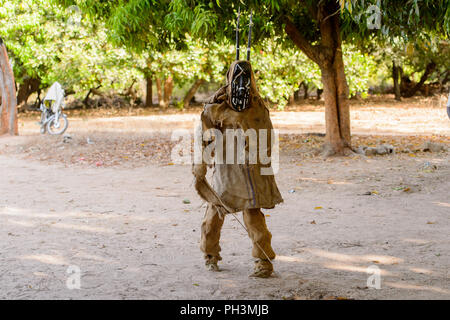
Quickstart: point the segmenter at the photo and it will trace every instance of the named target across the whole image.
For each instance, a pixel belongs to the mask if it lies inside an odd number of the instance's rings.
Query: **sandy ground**
[[[251,244],[244,230],[232,216],[227,216],[222,235],[222,272],[214,273],[205,271],[199,246],[199,229],[205,208],[193,190],[190,166],[172,165],[164,161],[131,161],[96,166],[95,162],[43,159],[28,152],[30,141],[36,145],[57,140],[33,134],[33,121],[21,121],[24,137],[0,138],[0,260],[0,299],[235,299],[450,299],[450,237],[450,172],[449,153],[400,153],[388,156],[331,158],[301,157],[292,150],[282,151],[280,170],[276,178],[285,202],[273,210],[265,210],[268,225],[273,235],[273,246],[278,255],[274,262],[276,273],[269,279],[247,278],[252,271]],[[441,134],[437,139],[448,145],[450,121],[443,122],[440,109],[419,110],[416,119],[410,112],[405,124],[380,120],[379,127],[362,113],[353,114],[361,120],[353,122],[353,132],[408,135],[414,132],[424,134]],[[148,123],[154,120],[144,117],[140,119],[103,119],[89,120],[90,126],[71,118],[70,134],[76,142],[78,136],[88,136],[96,142],[88,147],[94,151],[108,132],[131,132],[135,135],[151,135],[154,128],[139,126],[133,121]],[[290,127],[278,118],[294,122],[305,131],[320,131],[308,113],[297,112],[289,115],[275,113],[274,118],[277,127],[289,133]],[[78,266],[81,272],[81,289],[69,290],[66,285],[69,266]],[[381,290],[367,288],[369,266],[379,267],[381,274]],[[154,121],[166,129],[176,125],[162,117]],[[323,119],[323,111],[309,111],[318,119]],[[381,113],[377,119],[389,119],[390,113]],[[181,116],[194,119],[195,114]]]

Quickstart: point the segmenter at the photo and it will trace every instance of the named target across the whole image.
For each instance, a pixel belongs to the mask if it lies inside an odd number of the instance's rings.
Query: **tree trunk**
[[[147,76],[146,81],[146,99],[145,106],[147,107],[151,107],[153,104],[153,99],[152,101],[153,96],[153,92],[152,88],[153,84],[152,78],[149,76]]]
[[[21,84],[20,85],[17,91],[17,102],[18,106],[21,106],[21,104],[26,103],[30,94],[29,91],[29,81],[32,79],[25,79],[23,83]]]
[[[164,103],[163,94],[162,90],[161,79],[157,78],[156,80],[157,92],[158,98],[158,102],[160,107],[164,107]]]
[[[173,83],[173,79],[171,75],[170,74],[166,80],[165,79],[164,86],[164,107],[166,108],[169,106],[172,94],[174,84]]]
[[[42,101],[41,96],[41,91],[40,87],[37,91],[37,96],[34,106],[35,107],[39,108],[41,104]]]
[[[131,97],[131,104],[134,104],[134,100],[135,102],[137,99],[137,93],[135,89],[133,88],[136,82],[136,79],[133,79],[131,84],[126,91],[124,91],[121,95],[125,96],[126,97]],[[67,94],[66,95],[67,97]]]
[[[298,101],[299,99],[300,88],[301,84],[299,87],[299,89],[295,90],[293,96],[294,94],[294,101]]]
[[[399,82],[399,68],[400,67],[396,66],[395,61],[393,61],[392,73],[393,81],[393,86],[395,98],[395,100],[400,101],[401,101],[401,94]]]
[[[301,34],[293,23],[286,16],[285,23],[285,31],[295,44],[312,60],[318,64],[322,72],[323,91],[325,102],[325,112],[326,134],[324,150],[324,156],[335,155],[343,155],[348,153],[351,148],[350,117],[348,99],[348,85],[346,79],[342,53],[339,19],[339,15],[334,14],[339,10],[338,4],[333,2],[328,2],[319,4],[317,10],[317,19],[319,22],[321,37],[321,41],[319,45],[313,45]]]
[[[403,97],[411,97],[415,95],[417,91],[419,91],[422,87],[424,83],[428,78],[434,71],[436,68],[436,64],[433,62],[429,62],[431,63],[427,64],[426,69],[424,73],[421,77],[420,81],[413,87],[404,93]]]
[[[103,94],[97,90],[102,86],[100,85],[95,88],[90,88],[87,94],[83,100],[83,105],[85,109],[88,106],[89,98],[91,94],[93,95],[97,95],[101,96]]]
[[[316,91],[316,98],[317,100],[321,100],[321,96],[323,92],[323,89],[317,88]]]
[[[27,104],[30,96],[32,94],[38,90],[40,85],[40,79],[28,78],[26,79],[25,79],[23,84],[21,84],[17,93],[17,105],[20,106],[23,104]]]
[[[305,81],[302,81],[299,86],[299,89],[295,92],[296,96],[295,95],[295,100],[298,100],[298,97],[300,92],[300,88],[304,87],[303,88],[304,92],[303,93],[303,98],[304,100],[308,99],[308,86]]]
[[[341,79],[339,67],[334,64],[330,66],[321,68],[322,72],[323,93],[325,102],[325,113],[326,131],[325,146],[324,150],[325,155],[343,154],[345,153],[345,149],[350,147],[350,126],[348,100],[345,91],[346,81]]]
[[[0,37],[0,93],[1,97],[0,114],[0,135],[3,134],[18,135],[17,103],[15,85],[14,75],[9,62],[7,51],[2,39]]]
[[[288,105],[293,105],[295,103],[295,99],[294,92],[289,96],[288,101]]]
[[[338,154],[346,154],[351,148],[351,136],[349,102],[348,103],[349,90],[346,78],[342,51],[339,20],[339,15],[334,15],[327,20],[326,18],[322,21],[321,26],[322,43],[327,47],[332,49],[333,55],[329,61],[325,58],[325,62],[321,69],[326,70],[329,66],[332,70],[332,74],[327,69],[326,75],[332,76],[335,84],[335,88],[328,86],[327,89],[329,91],[328,96],[333,95],[332,99],[328,99],[329,104],[325,95],[326,110],[327,128],[325,154],[329,155]],[[327,8],[324,12],[324,17],[328,17],[335,13],[335,8]],[[324,84],[330,80],[324,81]]]
[[[192,99],[199,88],[205,81],[204,79],[197,79],[191,87],[185,96],[183,101],[184,107],[185,108],[189,107],[189,105]]]

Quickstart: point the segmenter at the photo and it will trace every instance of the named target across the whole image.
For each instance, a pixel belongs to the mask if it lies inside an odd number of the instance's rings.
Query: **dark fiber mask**
[[[251,75],[251,68],[249,63],[245,61],[236,63],[233,71],[233,75],[231,81],[231,106],[234,111],[240,112],[246,109],[250,106],[250,101]]]

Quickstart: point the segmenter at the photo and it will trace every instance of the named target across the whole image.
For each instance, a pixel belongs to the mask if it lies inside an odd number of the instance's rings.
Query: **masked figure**
[[[272,139],[273,129],[268,110],[257,90],[254,76],[250,62],[243,60],[238,60],[232,63],[227,74],[227,83],[214,94],[205,105],[201,117],[201,129],[203,138],[208,137],[208,132],[218,132],[221,137],[215,136],[203,142],[203,151],[213,145],[214,149],[223,152],[222,162],[218,161],[217,153],[213,165],[213,184],[211,188],[205,178],[207,167],[204,158],[202,163],[193,165],[193,173],[196,178],[196,188],[199,194],[208,204],[201,228],[201,246],[208,270],[219,271],[217,263],[221,260],[219,240],[225,214],[243,211],[244,224],[253,243],[252,256],[256,258],[253,276],[262,277],[269,277],[273,271],[273,266],[270,260],[276,257],[271,245],[272,236],[267,227],[261,208],[268,209],[283,201],[275,181],[270,160],[273,143]],[[242,151],[237,142],[241,138]],[[219,143],[223,148],[216,148]],[[240,159],[238,153],[243,154]],[[234,159],[230,165],[230,159]]]

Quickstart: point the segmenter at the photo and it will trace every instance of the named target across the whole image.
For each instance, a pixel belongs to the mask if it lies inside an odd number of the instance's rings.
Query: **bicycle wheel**
[[[66,115],[62,114],[59,118],[59,120],[56,124],[55,118],[51,119],[47,125],[47,130],[49,134],[54,135],[60,135],[64,133],[67,130],[68,126],[68,120]]]

